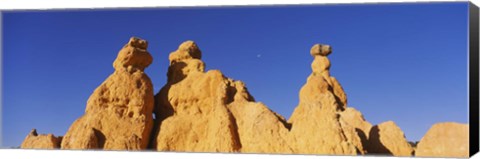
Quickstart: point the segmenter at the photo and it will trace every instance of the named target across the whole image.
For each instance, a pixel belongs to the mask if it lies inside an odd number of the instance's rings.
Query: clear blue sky
[[[337,78],[347,93],[349,105],[361,111],[367,120],[374,124],[389,120],[396,122],[405,133],[408,140],[418,141],[434,123],[449,121],[468,123],[467,80],[468,2],[446,3],[335,5],[279,7],[172,8],[94,10],[20,11],[3,13],[3,113],[3,146],[19,146],[31,129],[35,128],[41,133],[52,133],[63,136],[72,122],[83,114],[88,96],[113,72],[112,63],[121,47],[134,35],[149,40],[149,50],[155,61],[145,70],[153,81],[155,93],[165,84],[168,64],[168,54],[176,49],[180,43],[186,40],[194,40],[203,52],[203,59],[209,69],[219,69],[228,77],[245,82],[250,92],[256,99],[288,119],[298,103],[298,93],[311,71],[310,65],[313,59],[308,52],[314,43],[330,43],[334,51],[329,57],[332,63],[331,74]]]

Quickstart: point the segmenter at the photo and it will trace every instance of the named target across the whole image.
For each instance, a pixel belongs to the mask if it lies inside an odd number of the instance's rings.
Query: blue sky
[[[134,35],[149,41],[149,50],[155,60],[146,70],[154,85],[155,94],[165,84],[168,65],[168,54],[176,49],[181,42],[193,39],[203,52],[203,59],[208,69],[219,69],[228,77],[245,82],[250,92],[256,99],[288,119],[298,103],[298,93],[311,71],[310,65],[313,59],[308,52],[314,43],[330,44],[334,51],[329,57],[332,63],[331,74],[337,78],[347,93],[349,106],[360,110],[368,121],[375,125],[390,119],[399,125],[409,141],[419,141],[433,123],[449,121],[468,123],[467,79],[468,2],[452,3],[378,4],[356,5],[351,4],[337,5],[254,7],[174,8],[32,11],[11,11],[3,13],[3,90],[2,94],[3,146],[19,146],[31,129],[36,128],[39,133],[52,133],[63,136],[72,122],[84,113],[86,102],[91,93],[113,72],[112,63],[121,47]]]

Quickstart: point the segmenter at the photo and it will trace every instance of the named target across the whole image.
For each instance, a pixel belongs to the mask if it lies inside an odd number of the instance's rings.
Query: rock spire
[[[180,45],[178,49],[169,55],[170,64],[167,75],[168,79],[166,84],[155,97],[155,112],[157,119],[154,148],[160,151],[215,152],[262,152],[266,153],[281,152],[291,152],[287,144],[286,134],[288,130],[284,127],[282,119],[262,104],[254,102],[254,98],[250,95],[244,83],[226,77],[218,70],[212,70],[205,72],[205,64],[201,59],[202,53],[194,41],[186,41]]]
[[[153,87],[149,77],[143,72],[146,67],[152,63],[152,57],[147,50],[147,41],[138,38],[132,37],[129,41],[120,51],[113,64],[115,70],[93,93],[88,100],[84,115],[77,119],[71,126],[63,139],[61,146],[62,149],[96,149],[119,150],[137,150],[146,149],[149,143],[151,130],[153,126],[153,120],[152,116],[154,100],[153,95]]]

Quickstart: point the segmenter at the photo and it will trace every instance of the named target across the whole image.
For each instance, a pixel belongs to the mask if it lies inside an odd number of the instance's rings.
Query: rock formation
[[[170,66],[167,73],[168,79],[167,83],[155,97],[155,114],[157,121],[157,130],[156,141],[153,146],[160,151],[177,151],[200,152],[233,152],[238,151],[240,147],[233,117],[224,104],[227,100],[218,93],[227,87],[223,75],[218,71],[215,70],[204,73],[205,65],[201,59],[201,52],[193,41],[188,41],[180,45],[177,51],[170,54],[169,58],[170,62]]]
[[[152,116],[154,101],[152,84],[148,76],[143,72],[146,67],[152,63],[152,58],[147,50],[147,41],[132,37],[128,43],[122,48],[113,64],[115,72],[106,79],[93,93],[88,100],[84,115],[75,121],[71,126],[63,139],[61,146],[62,149],[98,149],[121,150],[135,150],[146,149],[149,143],[150,132],[153,126],[153,120]]]
[[[413,156],[413,149],[406,139],[404,134],[398,126],[392,121],[388,121],[377,125],[371,128],[368,138],[367,151],[370,153],[399,156]]]
[[[179,46],[178,50],[171,53],[169,57],[170,65],[167,73],[168,79],[167,83],[155,97],[155,112],[157,121],[154,148],[160,151],[218,152],[263,152],[267,153],[278,152],[289,152],[285,135],[288,131],[283,124],[282,118],[277,115],[260,103],[256,103],[242,82],[227,78],[218,70],[205,71],[205,65],[201,59],[201,51],[193,41],[186,41]]]
[[[435,124],[431,127],[420,141],[417,146],[415,154],[416,156],[427,157],[469,157],[469,125],[452,122],[446,122],[444,123],[439,123]]]
[[[42,135],[38,135],[36,131],[36,129],[33,129],[27,136],[24,140],[20,148],[25,149],[55,149],[60,148],[60,144],[62,140],[62,137],[56,137],[52,134]]]
[[[369,132],[372,127],[372,126],[369,122],[365,120],[363,116],[359,111],[352,107],[347,107],[344,111],[340,112],[340,123],[348,140],[352,142],[357,149],[358,149],[360,154],[363,154],[367,153],[366,147],[365,147],[368,143],[368,138]]]
[[[315,44],[311,50],[311,54],[314,58],[312,65],[312,73],[308,78],[306,83],[301,89],[299,95],[299,103],[289,120],[292,125],[290,133],[292,143],[295,152],[303,154],[331,154],[354,155],[359,152],[353,143],[346,137],[339,120],[339,115],[337,112],[346,108],[346,98],[345,94],[335,78],[331,77],[329,71],[330,63],[327,57],[331,52],[331,47],[327,45]]]
[[[235,118],[238,129],[239,138],[242,146],[241,151],[243,153],[274,153],[291,154],[295,152],[293,148],[291,147],[288,136],[288,131],[289,125],[284,118],[270,110],[263,103],[245,102],[246,103],[238,102],[229,105],[229,110],[231,111]]]
[[[167,74],[167,82],[154,97],[151,79],[143,72],[154,60],[147,50],[147,41],[132,37],[129,42],[121,49],[113,64],[115,70],[93,93],[87,101],[85,113],[73,123],[64,137],[56,137],[51,134],[39,136],[34,128],[27,136],[22,144],[21,148],[55,149],[53,148],[73,149],[141,150],[150,149],[161,151],[267,153],[295,154],[351,155],[362,154],[410,156],[415,152],[417,156],[468,157],[468,125],[453,123],[443,123],[434,125],[421,140],[415,151],[407,141],[403,132],[394,122],[390,121],[373,126],[365,120],[361,112],[352,107],[347,107],[347,97],[340,83],[330,75],[330,62],[327,56],[333,51],[329,45],[317,44],[311,48],[310,53],[314,58],[311,66],[312,72],[299,92],[299,102],[288,122],[285,118],[271,110],[261,102],[256,102],[243,83],[226,77],[218,70],[205,71],[205,63],[201,60],[202,52],[193,41],[186,41],[169,55],[169,66]]]

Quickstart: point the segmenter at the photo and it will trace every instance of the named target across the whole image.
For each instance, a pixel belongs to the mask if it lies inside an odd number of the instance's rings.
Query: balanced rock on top
[[[150,78],[143,72],[146,67],[152,63],[152,58],[150,54],[147,50],[147,41],[132,37],[128,43],[122,48],[113,64],[115,70],[93,93],[88,100],[85,112],[85,114],[75,121],[71,126],[63,139],[61,146],[62,149],[98,149],[121,150],[137,150],[146,149],[150,140],[150,133],[153,126],[153,117],[152,117],[154,101],[153,92],[153,87]]]
[[[289,120],[292,125],[290,133],[291,144],[296,153],[307,154],[330,154],[355,155],[359,151],[355,146],[344,134],[339,118],[338,111],[343,110],[346,106],[346,96],[337,81],[331,77],[329,72],[330,62],[326,56],[331,53],[331,47],[327,45],[317,44],[311,48],[311,55],[315,57],[312,63],[312,73],[308,78],[306,83],[301,89],[299,95],[299,103]],[[331,91],[337,89],[337,91]]]

